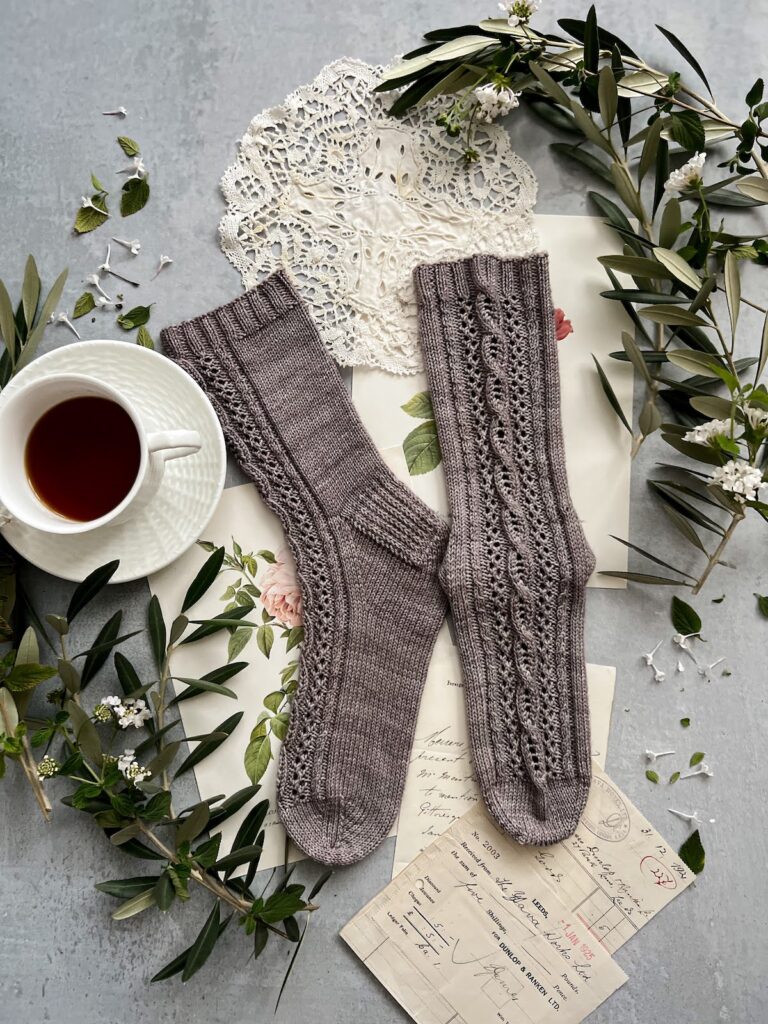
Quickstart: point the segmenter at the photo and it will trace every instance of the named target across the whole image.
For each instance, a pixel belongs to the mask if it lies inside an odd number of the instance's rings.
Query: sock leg
[[[555,843],[573,832],[586,800],[590,779],[589,725],[583,645],[584,588],[594,564],[568,493],[560,417],[557,353],[545,255],[507,261],[481,255],[458,263],[420,267],[416,272],[422,342],[446,471],[452,516],[451,534],[441,574],[450,598],[463,663],[473,752],[485,802],[498,824],[518,841],[535,844]]]
[[[225,307],[163,332],[163,347],[196,378],[214,403],[233,453],[284,526],[297,566],[303,600],[305,636],[289,731],[281,751],[278,776],[278,811],[291,838],[312,857],[327,864],[349,864],[361,859],[386,837],[399,807],[421,694],[434,641],[445,612],[445,599],[437,576],[447,534],[444,524],[387,470],[361,424],[335,366],[330,361],[305,310],[284,274],[277,274]]]

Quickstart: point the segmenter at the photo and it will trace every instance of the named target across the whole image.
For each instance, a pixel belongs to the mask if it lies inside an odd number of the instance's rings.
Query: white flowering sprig
[[[754,309],[766,316],[766,302],[749,297],[742,266],[768,267],[768,236],[759,222],[730,226],[710,214],[715,205],[739,205],[745,199],[763,211],[768,207],[768,98],[762,77],[745,91],[744,108],[729,116],[712,97],[702,66],[669,30],[657,26],[671,47],[669,69],[652,66],[615,32],[619,26],[600,25],[594,6],[579,22],[561,23],[563,35],[537,29],[531,22],[538,3],[501,2],[499,16],[470,25],[432,30],[412,57],[385,71],[377,91],[402,89],[390,112],[400,117],[427,95],[441,105],[435,122],[453,139],[463,137],[465,160],[494,159],[496,130],[475,130],[523,101],[538,120],[563,132],[552,147],[559,159],[608,183],[588,192],[589,200],[618,235],[622,251],[599,257],[608,277],[603,294],[608,301],[621,302],[633,318],[633,332],[624,332],[611,357],[632,364],[645,391],[636,425],[626,413],[603,366],[597,367],[600,386],[623,428],[630,432],[633,457],[651,436],[694,463],[677,464],[674,478],[650,482],[674,528],[707,562],[694,572],[660,560],[657,553],[629,545],[654,564],[646,573],[623,568],[608,573],[640,583],[688,586],[697,594],[722,559],[734,531],[752,508],[767,522],[768,389],[760,380],[768,361],[768,330],[764,330],[756,370],[737,351],[740,333],[760,331],[744,315]],[[724,161],[707,159],[714,142],[732,146]]]

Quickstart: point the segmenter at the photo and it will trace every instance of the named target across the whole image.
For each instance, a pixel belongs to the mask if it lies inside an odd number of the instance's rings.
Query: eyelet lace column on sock
[[[421,336],[446,473],[452,516],[451,534],[441,575],[449,595],[464,669],[469,724],[477,772],[486,803],[499,826],[521,842],[541,844],[558,841],[574,830],[587,796],[590,777],[589,729],[583,644],[584,587],[594,565],[568,493],[560,419],[558,366],[546,257],[538,255],[511,261],[482,255],[461,262],[420,267],[415,275],[420,305]]]
[[[285,275],[277,273],[239,299],[208,314],[163,332],[163,346],[203,387],[216,408],[231,449],[285,529],[296,563],[302,592],[305,634],[290,726],[279,760],[277,808],[289,834],[312,857],[328,864],[349,864],[362,858],[386,837],[399,807],[422,689],[434,641],[445,612],[445,598],[437,576],[448,533],[443,523],[387,470],[362,426],[336,369],[327,355],[308,316]]]

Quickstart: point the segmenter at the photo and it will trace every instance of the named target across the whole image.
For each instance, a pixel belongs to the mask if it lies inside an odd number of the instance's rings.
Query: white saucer
[[[55,373],[81,372],[112,385],[130,400],[149,430],[180,428],[197,430],[203,442],[199,453],[168,462],[159,491],[145,510],[124,524],[108,525],[85,534],[52,535],[12,521],[0,529],[1,534],[21,556],[47,572],[67,580],[79,582],[95,568],[115,558],[121,562],[111,582],[127,582],[152,574],[175,560],[201,536],[219,502],[225,480],[226,454],[221,426],[209,401],[197,384],[170,359],[131,342],[102,340],[67,344],[36,359],[18,374],[1,392],[0,404],[24,383]]]

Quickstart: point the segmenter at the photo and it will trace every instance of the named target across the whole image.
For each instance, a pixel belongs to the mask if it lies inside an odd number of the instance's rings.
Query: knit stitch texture
[[[595,563],[568,494],[560,413],[558,362],[546,255],[506,260],[484,255],[457,262],[419,266],[414,274],[419,303],[421,338],[442,452],[451,509],[451,531],[441,577],[449,596],[463,666],[469,728],[475,764],[485,802],[498,825],[514,839],[527,844],[552,844],[573,833],[586,801],[590,782],[589,722],[583,643],[584,592]]]
[[[387,835],[399,807],[421,694],[436,635],[445,613],[445,597],[437,575],[447,539],[446,525],[388,471],[358,418],[338,372],[287,277],[278,272],[240,298],[210,313],[162,332],[163,348],[196,379],[214,404],[232,452],[283,525],[296,562],[302,594],[304,629],[298,684],[278,771],[278,812],[290,836],[309,856],[332,866],[353,863],[372,851]]]

